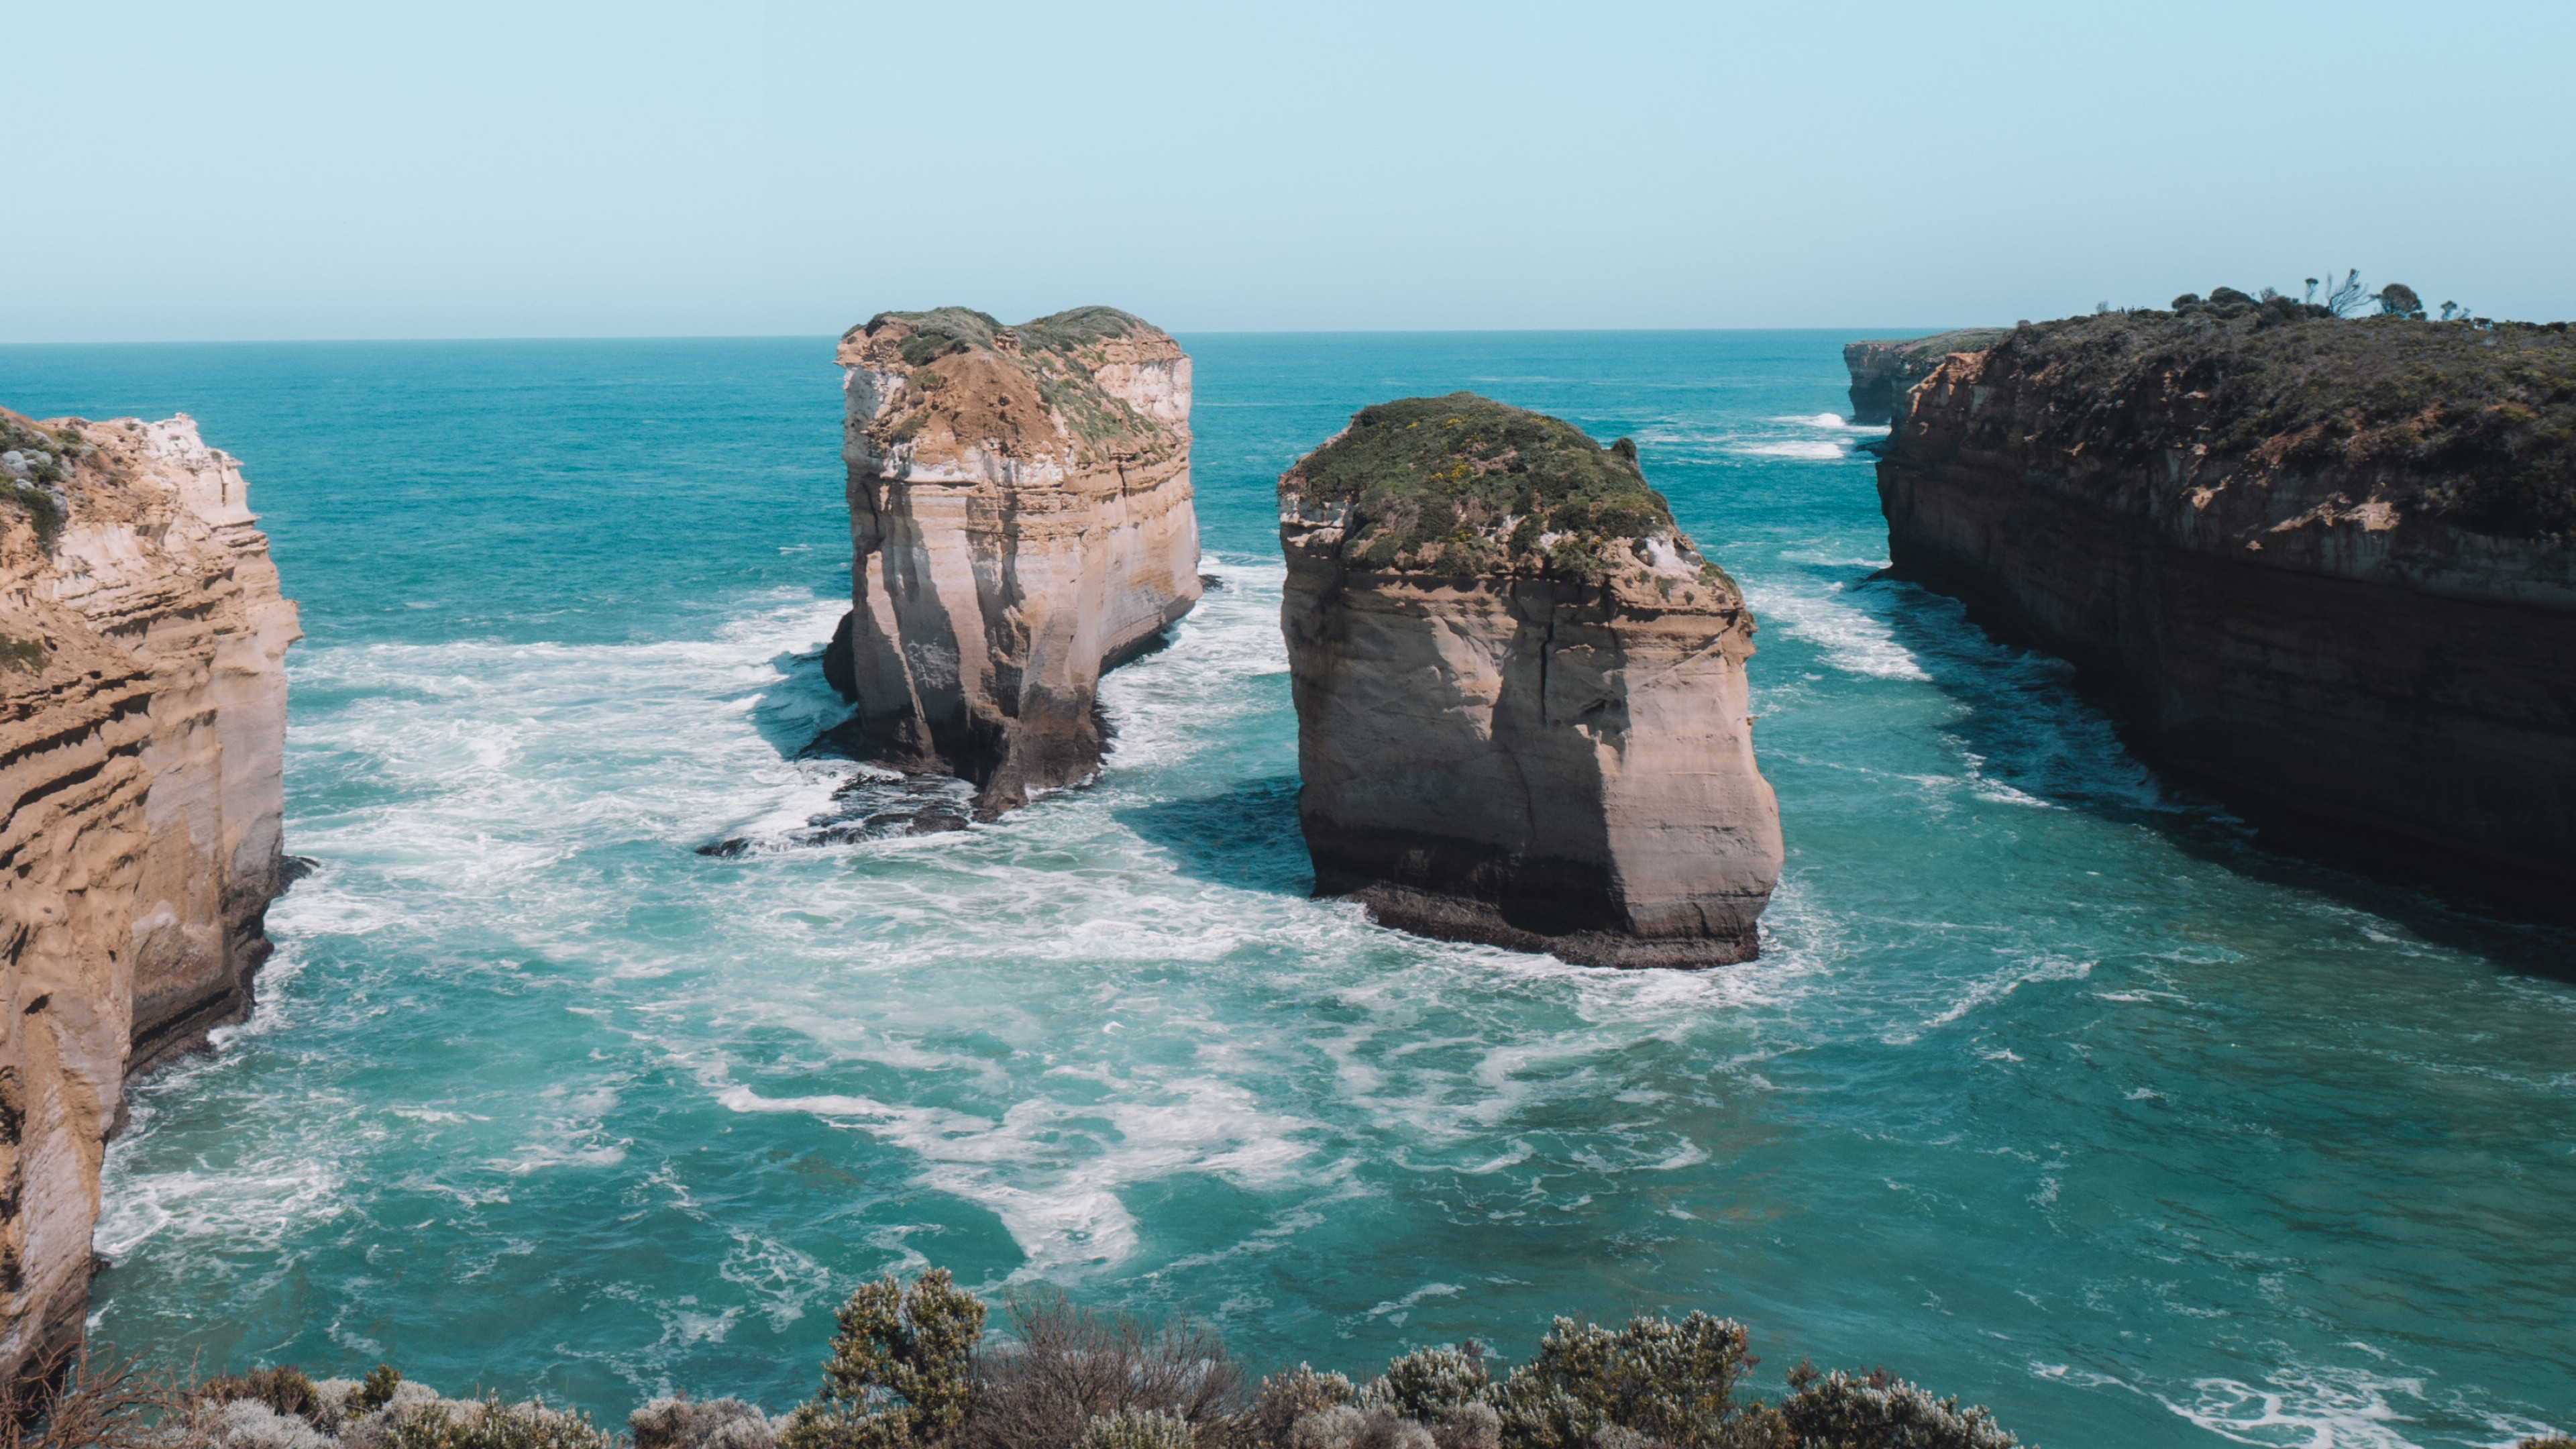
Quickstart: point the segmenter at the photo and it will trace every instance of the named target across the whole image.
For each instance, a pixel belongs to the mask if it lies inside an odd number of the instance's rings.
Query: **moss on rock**
[[[1431,568],[1450,574],[1497,572],[1522,564],[1585,579],[1600,575],[1605,551],[1614,541],[1669,537],[1686,550],[1665,497],[1646,484],[1629,439],[1605,448],[1567,422],[1462,391],[1442,396],[1403,399],[1364,408],[1344,431],[1295,465],[1281,480],[1282,492],[1349,508],[1341,551],[1348,562],[1371,568]]]

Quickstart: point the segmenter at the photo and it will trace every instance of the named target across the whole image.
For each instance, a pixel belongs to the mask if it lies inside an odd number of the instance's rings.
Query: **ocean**
[[[2142,768],[2057,662],[1989,642],[1951,602],[1889,580],[1865,429],[1845,425],[1840,332],[1194,335],[1197,506],[1214,586],[1171,643],[1104,684],[1117,741],[1100,780],[969,832],[817,845],[799,829],[859,767],[798,754],[840,711],[817,657],[848,596],[837,380],[828,339],[0,347],[0,401],[34,415],[190,414],[244,469],[308,636],[291,652],[286,844],[320,866],[276,903],[254,1016],[134,1090],[132,1125],[109,1151],[93,1329],[107,1349],[212,1371],[275,1362],[348,1376],[384,1359],[447,1392],[542,1393],[614,1421],[651,1393],[738,1394],[778,1410],[814,1391],[835,1303],[862,1279],[939,1264],[989,1299],[1048,1284],[1090,1305],[1207,1320],[1257,1372],[1302,1359],[1363,1374],[1406,1347],[1476,1338],[1520,1360],[1554,1316],[1709,1310],[1750,1324],[1766,1395],[1796,1362],[1889,1370],[1976,1403],[2042,1445],[2494,1445],[2576,1410],[2576,939],[2265,852],[2231,816]],[[1699,974],[1610,972],[1377,930],[1352,905],[1314,901],[1298,829],[1272,480],[1366,402],[1464,387],[1638,442],[1648,477],[1757,610],[1756,742],[1789,849],[1757,963]]]

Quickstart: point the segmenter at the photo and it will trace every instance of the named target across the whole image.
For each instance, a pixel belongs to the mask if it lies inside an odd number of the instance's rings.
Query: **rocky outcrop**
[[[1859,341],[1845,345],[1844,357],[1850,376],[1851,423],[1867,425],[1888,424],[1904,412],[1907,394],[1932,373],[1949,353],[1981,350],[2003,335],[2000,329],[1961,329],[1921,338]]]
[[[1007,327],[967,309],[882,314],[842,339],[854,606],[826,656],[827,674],[858,709],[838,738],[855,753],[913,772],[955,774],[978,786],[977,811],[987,817],[1025,802],[1031,791],[1080,782],[1096,771],[1107,735],[1094,703],[1100,672],[1146,649],[1196,602],[1201,588],[1189,466],[1190,359],[1169,336],[1127,313],[1094,306]]]
[[[1643,477],[1626,439],[1605,450],[1566,423],[1462,393],[1374,406],[1280,478],[1281,535],[1289,570],[1282,612],[1299,726],[1300,815],[1320,894],[1357,896],[1383,925],[1615,966],[1703,966],[1748,960],[1758,952],[1757,924],[1783,860],[1776,805],[1752,755],[1745,669],[1755,626],[1733,581],[1699,554]]]
[[[190,420],[38,423],[0,411],[0,788],[9,804],[0,842],[0,1186],[0,1378],[15,1376],[78,1342],[86,1305],[101,1159],[127,1077],[245,1011],[250,976],[267,953],[262,915],[279,887],[286,646],[299,635],[231,458],[203,446]]]
[[[2576,898],[2576,427],[2576,338],[2563,329],[2336,318],[2282,298],[2264,302],[2225,290],[2167,311],[2092,317],[2017,329],[1982,353],[1950,357],[1916,393],[1878,468],[1895,571],[1962,598],[1990,630],[2068,657],[2147,755],[2273,827],[2285,844],[2319,846],[2385,873],[2443,878],[2559,911]]]

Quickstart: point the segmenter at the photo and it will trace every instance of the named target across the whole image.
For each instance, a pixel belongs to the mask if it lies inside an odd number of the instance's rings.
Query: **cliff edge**
[[[36,423],[0,409],[0,785],[10,808],[0,831],[0,1006],[0,1379],[12,1379],[78,1344],[86,1308],[101,1159],[127,1078],[247,1011],[250,977],[268,953],[263,914],[279,888],[286,647],[299,635],[294,604],[283,599],[234,459],[203,445],[191,420]]]
[[[2003,336],[2002,329],[1960,329],[1921,338],[1859,341],[1845,345],[1844,357],[1850,376],[1851,424],[1890,424],[1905,413],[1907,394],[1935,370],[1949,353],[1981,351]]]
[[[859,708],[840,736],[859,753],[912,772],[954,774],[975,784],[983,817],[1023,804],[1032,790],[1077,783],[1096,771],[1107,734],[1094,706],[1100,672],[1146,648],[1199,598],[1198,546],[1189,469],[1191,361],[1169,335],[1120,310],[1092,306],[1009,327],[968,309],[882,314],[842,338],[847,413],[845,448],[854,560],[853,607],[826,656],[827,676]]]
[[[2124,721],[2141,752],[2304,843],[2401,875],[2436,877],[2560,911],[2576,894],[2576,499],[2576,341],[2563,324],[2478,326],[2389,316],[2347,321],[2302,304],[2222,290],[2163,311],[2085,317],[2017,329],[1980,353],[1949,356],[1915,394],[1877,469],[1895,571],[1962,598],[1992,631],[2064,655]]]
[[[1615,966],[1703,966],[1748,960],[1783,856],[1775,801],[1752,755],[1745,670],[1754,624],[1732,579],[1701,557],[1642,475],[1626,439],[1605,450],[1567,423],[1463,393],[1378,404],[1280,477],[1281,537],[1289,568],[1282,613],[1299,727],[1300,816],[1321,895],[1356,895],[1383,925]]]

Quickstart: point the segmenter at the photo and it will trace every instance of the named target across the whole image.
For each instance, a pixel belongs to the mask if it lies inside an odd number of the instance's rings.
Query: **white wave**
[[[1888,624],[1849,602],[1842,583],[1827,583],[1821,591],[1772,586],[1746,585],[1745,592],[1759,623],[1770,623],[1794,637],[1819,646],[1828,664],[1844,671],[1876,678],[1921,681],[1931,677],[1914,655],[1896,640]]]
[[[2223,1376],[2194,1380],[2190,1399],[2157,1396],[2172,1411],[2198,1427],[2236,1443],[2265,1446],[2296,1446],[2300,1449],[2418,1449],[2419,1442],[2404,1429],[2417,1415],[2401,1412],[2400,1402],[2410,1400],[2420,1409],[2426,1399],[2425,1381],[2415,1377],[2384,1377],[2366,1370],[2294,1365],[2265,1376],[2259,1386]]]
[[[1920,1038],[1924,1032],[1947,1026],[1983,1007],[2008,998],[2022,987],[2058,981],[2084,980],[2098,963],[2055,956],[2045,956],[2025,961],[1971,982],[1966,991],[1933,1015],[1923,1020],[1919,1028],[1902,1028],[1883,1034],[1882,1039],[1890,1045],[1905,1046]]]
[[[925,1164],[921,1183],[993,1210],[1028,1259],[1019,1277],[1120,1262],[1135,1250],[1138,1229],[1118,1190],[1179,1172],[1202,1172],[1251,1188],[1279,1182],[1310,1149],[1292,1138],[1312,1124],[1260,1109],[1243,1086],[1210,1078],[1156,1083],[1158,1101],[1069,1102],[1036,1096],[1014,1104],[996,1122],[947,1111],[894,1107],[855,1097],[765,1099],[741,1087],[719,1093],[719,1100],[734,1111],[799,1111],[846,1122],[904,1148]]]
[[[1847,457],[1849,450],[1844,444],[1832,441],[1792,439],[1784,440],[1739,443],[1731,446],[1729,451],[1751,456],[1772,457],[1805,461],[1835,461]]]

